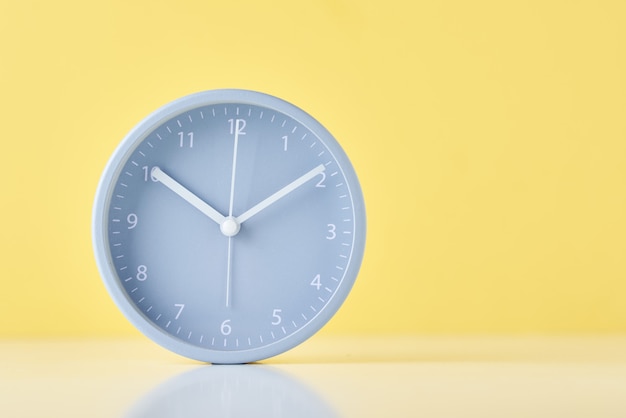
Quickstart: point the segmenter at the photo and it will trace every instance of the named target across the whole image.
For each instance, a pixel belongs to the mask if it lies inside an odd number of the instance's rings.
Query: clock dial
[[[202,360],[216,362],[247,362],[277,354],[301,342],[326,323],[346,298],[362,260],[365,226],[363,200],[355,174],[347,158],[332,136],[304,112],[278,99],[258,93],[229,90],[191,96],[161,110],[138,126],[120,146],[103,177],[96,206],[94,239],[97,253],[101,251],[100,264],[109,291],[131,321],[151,338],[178,353]]]

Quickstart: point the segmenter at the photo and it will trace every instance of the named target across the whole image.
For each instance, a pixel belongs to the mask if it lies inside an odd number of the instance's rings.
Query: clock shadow
[[[255,364],[243,365],[202,365],[192,370],[168,379],[137,400],[124,416],[128,418],[159,417],[179,416],[187,418],[213,416],[234,418],[243,417],[269,417],[334,418],[338,416],[328,403],[312,389],[294,377],[276,369],[272,366]]]

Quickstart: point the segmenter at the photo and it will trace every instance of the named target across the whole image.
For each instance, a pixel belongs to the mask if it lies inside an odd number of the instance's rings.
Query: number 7
[[[185,304],[174,304],[175,307],[179,308],[179,309],[175,317],[175,320],[177,320],[180,316],[185,306]]]

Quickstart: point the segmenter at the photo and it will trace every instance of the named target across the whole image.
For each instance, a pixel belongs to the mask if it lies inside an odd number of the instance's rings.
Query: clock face
[[[365,216],[363,199],[354,169],[335,139],[312,117],[285,101],[259,93],[239,90],[218,90],[191,95],[161,108],[137,126],[118,147],[101,178],[94,209],[94,245],[101,274],[114,300],[131,322],[154,341],[184,356],[217,363],[243,363],[272,356],[295,346],[316,332],[332,317],[346,297],[356,277],[364,252]]]

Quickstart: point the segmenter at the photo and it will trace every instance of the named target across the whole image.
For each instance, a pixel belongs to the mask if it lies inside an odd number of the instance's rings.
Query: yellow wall
[[[0,3],[0,336],[110,335],[134,333],[108,297],[95,268],[90,239],[91,206],[99,176],[115,146],[135,124],[154,109],[178,97],[201,90],[229,87],[254,89],[277,95],[302,107],[326,125],[347,150],[361,178],[368,210],[368,244],[362,272],[351,296],[325,332],[504,333],[561,332],[626,332],[626,1],[399,1],[330,0],[320,1],[141,1],[25,0]]]

